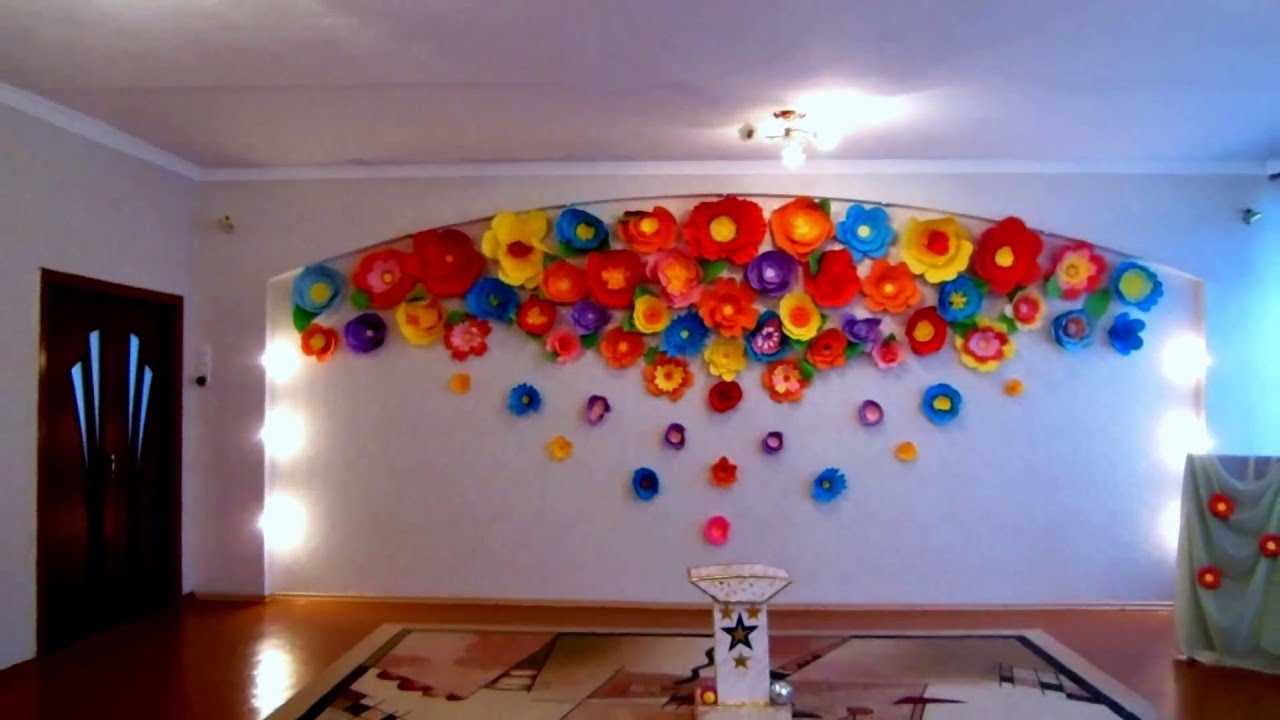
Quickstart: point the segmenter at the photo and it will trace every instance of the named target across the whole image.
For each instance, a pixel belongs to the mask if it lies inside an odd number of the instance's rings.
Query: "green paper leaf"
[[[1045,293],[1048,297],[1055,298],[1061,298],[1061,289],[1057,280],[1056,275],[1051,275],[1045,284]]]
[[[300,333],[304,331],[312,322],[318,314],[310,312],[294,304],[292,312],[292,319],[295,329]]]
[[[808,263],[809,275],[816,276],[819,271],[821,253],[811,253],[807,262]]]
[[[632,314],[625,314],[621,323],[622,328],[627,331],[632,332],[636,331],[636,327],[634,323],[634,318]]]
[[[715,279],[722,274],[727,269],[728,263],[722,259],[715,261],[702,261],[701,265],[703,270],[704,281],[710,281]]]
[[[559,246],[564,257],[568,258],[577,257],[585,253],[584,252],[569,245],[562,241],[559,241]]]
[[[806,352],[809,344],[807,341],[801,341],[794,338],[789,338],[788,343],[791,348],[796,351],[802,353]]]
[[[350,301],[353,307],[359,311],[365,311],[369,306],[369,297],[363,290],[354,290],[350,296]]]
[[[980,295],[986,295],[988,292],[990,287],[988,283],[980,278],[975,277],[973,278],[976,289],[977,288]]]
[[[958,322],[951,324],[953,332],[958,336],[964,336],[976,328],[976,322],[972,319]]]
[[[647,348],[643,356],[644,361],[646,365],[652,365],[656,360],[659,352],[658,348],[656,346]]]
[[[564,259],[559,256],[549,252],[544,252],[543,263],[544,267],[548,266],[559,260]]]
[[[858,343],[850,343],[846,345],[844,352],[844,357],[847,359],[851,359],[857,357],[861,352],[861,345]]]
[[[817,203],[822,210],[829,216],[831,215],[831,200],[827,198],[822,198],[817,201]]]
[[[634,294],[634,299],[638,299],[645,296],[656,296],[656,292],[647,286],[642,284],[636,286]]]
[[[599,344],[599,333],[591,333],[580,337],[583,349],[593,349]]]
[[[1006,331],[1006,333],[1011,335],[1017,332],[1019,329],[1015,320],[1007,315],[1002,314],[999,319]]]
[[[466,319],[467,315],[465,312],[458,310],[450,310],[446,317],[446,325],[456,325],[462,322]]]
[[[811,381],[815,376],[817,372],[816,368],[807,360],[801,360],[799,363],[799,368],[802,376],[807,381]]]
[[[558,359],[558,355],[553,351],[546,351],[545,356],[546,360],[550,362],[556,362]]]
[[[1090,294],[1086,299],[1083,309],[1090,318],[1096,322],[1100,320],[1106,314],[1111,302],[1111,293],[1109,289],[1105,288]]]

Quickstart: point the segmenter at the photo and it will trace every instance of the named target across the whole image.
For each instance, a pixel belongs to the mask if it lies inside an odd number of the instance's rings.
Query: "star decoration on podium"
[[[750,657],[746,656],[739,652],[740,653],[732,658],[735,668],[748,669]]]
[[[726,633],[730,636],[731,640],[728,650],[731,651],[740,645],[753,650],[750,640],[750,635],[759,627],[756,625],[749,625],[745,624],[741,615],[739,613],[735,625],[728,627],[721,627],[720,630]]]
[[[731,605],[722,605],[719,609],[721,619],[725,621],[731,621],[734,617],[734,611]]]
[[[754,605],[747,608],[746,611],[748,619],[753,620],[757,620],[761,611],[759,607]]]

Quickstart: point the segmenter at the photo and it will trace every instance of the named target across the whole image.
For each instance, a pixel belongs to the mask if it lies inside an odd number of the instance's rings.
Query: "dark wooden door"
[[[39,652],[48,653],[121,621],[172,603],[180,595],[181,382],[182,298],[46,270],[41,277],[41,321],[37,577]]]

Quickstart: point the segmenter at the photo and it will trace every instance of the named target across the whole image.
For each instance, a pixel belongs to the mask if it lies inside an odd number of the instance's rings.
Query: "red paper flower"
[[[731,526],[730,521],[723,516],[717,515],[707,519],[703,528],[703,536],[706,543],[715,546],[721,546],[727,543],[729,539]]]
[[[1216,590],[1221,586],[1222,576],[1220,569],[1212,565],[1206,565],[1197,570],[1197,581],[1200,586],[1208,590]]]
[[[932,354],[940,350],[945,345],[948,329],[947,325],[935,306],[930,306],[916,311],[909,317],[906,327],[907,341],[912,352],[918,356],[924,356]]]
[[[683,232],[692,254],[696,257],[712,261],[726,260],[739,265],[746,265],[755,256],[764,237],[766,226],[762,208],[754,202],[736,197],[727,197],[720,200],[699,203],[692,210],[683,227]]]
[[[553,327],[556,319],[557,309],[555,305],[548,300],[531,295],[523,301],[517,312],[516,319],[517,325],[528,334],[537,337],[541,337],[547,334]]]
[[[452,358],[456,361],[464,361],[470,357],[481,357],[488,351],[487,338],[491,331],[491,326],[488,321],[471,317],[467,317],[459,323],[446,325],[444,336],[444,345],[450,350]]]
[[[1212,515],[1220,520],[1227,521],[1233,515],[1235,508],[1235,503],[1232,498],[1222,493],[1215,493],[1209,499],[1207,503],[1208,510]]]
[[[820,256],[817,275],[811,275],[806,269],[805,276],[805,290],[819,307],[830,308],[843,307],[852,301],[861,290],[861,283],[851,253],[846,249],[826,251]]]
[[[408,258],[408,270],[421,281],[428,293],[440,298],[462,297],[483,273],[486,266],[486,260],[466,234],[454,227],[417,233],[412,236],[413,255]]]
[[[586,260],[586,280],[591,298],[604,307],[615,309],[625,309],[631,306],[636,287],[645,276],[644,264],[636,253],[630,250],[605,250],[588,253]]]
[[[729,487],[736,483],[737,479],[737,467],[727,456],[721,456],[711,467],[710,472],[712,484],[721,487]]]
[[[802,262],[807,260],[809,255],[834,236],[834,227],[829,212],[813,199],[808,197],[796,198],[777,208],[770,217],[769,223],[775,246]]]
[[[1049,279],[1050,284],[1056,284],[1059,296],[1065,300],[1073,300],[1097,290],[1105,279],[1107,266],[1106,259],[1087,242],[1078,241],[1059,247],[1052,255],[1050,266],[1052,270]]]
[[[353,284],[369,297],[369,307],[377,309],[392,309],[404,299],[417,283],[416,277],[407,270],[409,254],[394,248],[385,248],[367,253],[359,261],[353,275]]]
[[[634,365],[644,354],[646,347],[643,334],[627,331],[618,326],[614,326],[606,331],[602,337],[599,345],[601,354],[611,367],[622,369]]]
[[[319,362],[325,362],[335,353],[339,346],[339,336],[335,329],[312,323],[302,332],[300,340],[302,352],[309,357],[313,357]]]
[[[723,413],[733,409],[738,405],[743,396],[742,387],[735,381],[719,381],[712,386],[708,394],[708,402],[714,412]]]
[[[985,230],[980,237],[971,265],[971,270],[988,283],[990,292],[1000,295],[1007,295],[1018,287],[1030,286],[1040,279],[1041,272],[1038,259],[1043,247],[1043,242],[1039,235],[1027,228],[1023,221],[1015,217],[1008,217]]]
[[[704,288],[697,305],[699,314],[706,325],[727,337],[740,337],[744,332],[753,329],[757,322],[759,311],[753,304],[756,296],[754,291],[745,283],[733,278],[719,278]]]
[[[769,363],[762,374],[762,385],[769,394],[771,399],[779,403],[800,401],[809,383],[801,369],[799,363],[793,357]]]
[[[882,370],[889,369],[900,364],[902,358],[901,345],[897,338],[891,334],[883,339],[876,345],[871,354],[878,368]]]
[[[1270,559],[1274,559],[1280,556],[1280,534],[1269,533],[1271,534],[1265,534],[1260,538],[1259,545],[1259,550],[1263,557]]]
[[[840,328],[828,328],[817,335],[810,341],[806,353],[806,358],[816,369],[823,370],[843,366],[846,359],[845,352],[849,341]]]
[[[675,217],[665,207],[657,206],[650,211],[625,211],[618,223],[618,234],[629,247],[637,252],[646,254],[675,247],[679,227]]]
[[[587,284],[585,271],[577,265],[562,259],[552,263],[545,268],[541,282],[542,291],[546,298],[557,304],[572,304],[584,298],[587,293]]]

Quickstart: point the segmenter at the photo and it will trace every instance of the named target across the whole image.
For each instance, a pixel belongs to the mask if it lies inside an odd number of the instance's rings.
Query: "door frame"
[[[171,340],[167,350],[176,361],[177,370],[167,382],[175,405],[173,441],[174,446],[167,471],[175,484],[170,511],[173,521],[169,541],[171,549],[168,569],[173,580],[168,592],[175,601],[181,596],[182,578],[182,452],[183,380],[184,376],[183,333],[184,298],[178,295],[125,285],[41,267],[40,271],[39,296],[37,456],[36,553],[36,617],[37,657],[48,653],[48,630],[43,617],[46,599],[45,578],[46,569],[40,553],[40,512],[48,503],[43,479],[47,471],[45,464],[46,434],[52,410],[48,406],[48,384],[52,381],[46,370],[46,341],[51,320],[48,309],[48,290],[55,288],[85,290],[118,298],[145,302],[168,310],[172,318],[168,322]]]

